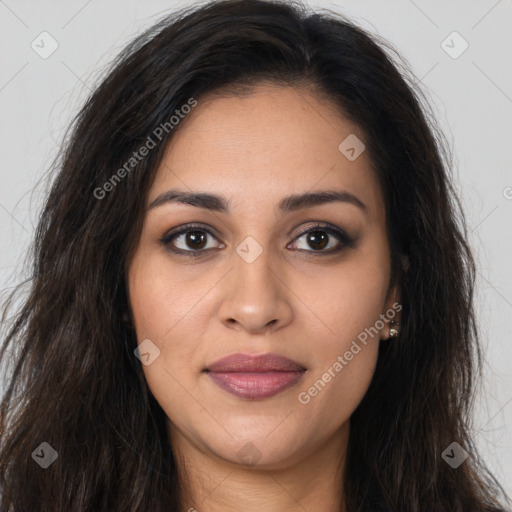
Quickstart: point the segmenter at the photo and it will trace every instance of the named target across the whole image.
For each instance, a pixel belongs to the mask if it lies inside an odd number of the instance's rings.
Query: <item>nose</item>
[[[284,327],[290,323],[293,317],[293,310],[290,302],[291,292],[278,272],[270,267],[269,262],[264,251],[255,261],[248,263],[239,257],[235,257],[234,268],[228,275],[223,283],[223,300],[218,312],[221,322],[229,328],[254,334],[264,334],[272,332]]]

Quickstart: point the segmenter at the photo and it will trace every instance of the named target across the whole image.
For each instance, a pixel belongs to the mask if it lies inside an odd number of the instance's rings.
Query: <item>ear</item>
[[[389,294],[385,304],[384,310],[382,311],[381,318],[384,323],[384,325],[381,331],[381,340],[387,340],[394,337],[391,334],[391,329],[399,330],[399,326],[401,323],[401,311],[402,309],[399,285],[395,285]]]
[[[401,299],[401,292],[399,283],[396,283],[390,291],[383,310],[381,316],[385,324],[381,332],[381,339],[386,340],[392,338],[391,333],[391,328],[399,331],[399,327],[401,323],[401,312],[402,308]],[[403,271],[406,273],[409,267],[409,259],[405,254],[400,256]]]

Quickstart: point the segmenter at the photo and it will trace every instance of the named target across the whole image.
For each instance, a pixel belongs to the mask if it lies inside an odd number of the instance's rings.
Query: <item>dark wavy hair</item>
[[[476,379],[483,369],[473,302],[475,264],[468,245],[464,215],[449,178],[450,153],[426,99],[405,63],[387,43],[365,32],[343,16],[326,10],[313,13],[301,3],[234,0],[191,6],[167,17],[124,48],[79,113],[52,168],[55,172],[27,261],[31,277],[10,293],[2,311],[4,326],[16,295],[27,283],[30,288],[9,324],[0,353],[0,361],[12,363],[1,406],[0,479],[1,511],[183,511],[181,470],[169,444],[163,411],[149,390],[139,361],[133,353],[137,343],[133,326],[122,319],[130,311],[125,275],[140,234],[148,192],[165,148],[175,130],[165,129],[160,143],[110,187],[109,193],[97,193],[161,125],[165,126],[174,112],[191,99],[215,91],[242,96],[261,83],[308,87],[361,128],[385,199],[393,282],[399,283],[403,308],[401,337],[381,345],[375,374],[366,395],[353,414],[343,485],[345,505],[350,512],[374,511],[381,508],[396,512],[474,512],[499,510],[507,495],[480,459],[470,435],[471,415]],[[43,441],[58,451],[58,460],[44,470],[30,456]],[[443,460],[442,452],[455,441],[471,455],[457,470]],[[408,256],[408,269],[401,267],[401,255]]]

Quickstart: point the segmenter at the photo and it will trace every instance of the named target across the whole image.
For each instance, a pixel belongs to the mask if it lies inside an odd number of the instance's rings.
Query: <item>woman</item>
[[[470,400],[480,362],[472,300],[474,267],[459,206],[450,184],[442,140],[407,76],[400,73],[383,45],[339,15],[312,14],[298,4],[237,0],[213,3],[169,17],[130,44],[79,113],[36,232],[31,292],[9,331],[1,353],[6,359],[8,346],[19,343],[11,381],[2,403],[1,504],[5,511],[184,511],[285,510],[358,511],[500,511],[500,486],[480,462],[467,428]]]

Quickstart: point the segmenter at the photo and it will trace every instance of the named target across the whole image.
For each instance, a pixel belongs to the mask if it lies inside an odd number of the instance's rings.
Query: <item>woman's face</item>
[[[398,296],[393,289],[388,295],[390,264],[383,198],[369,160],[360,129],[343,118],[336,108],[304,90],[267,85],[244,97],[211,97],[201,99],[173,136],[149,194],[148,207],[139,244],[129,265],[128,280],[130,300],[137,336],[149,388],[169,418],[169,433],[173,447],[186,447],[236,463],[256,463],[264,467],[283,467],[309,455],[337,435],[346,439],[350,417],[367,390],[375,368],[379,339],[389,337],[388,317]],[[162,201],[150,208],[155,199],[172,190],[186,195],[207,194],[217,198]],[[289,359],[297,365],[288,366],[275,358],[247,361],[253,356],[272,354]],[[311,196],[320,192],[340,193],[337,200]],[[231,366],[213,366],[218,360],[234,354]],[[188,232],[166,236],[172,230],[189,225]]]

